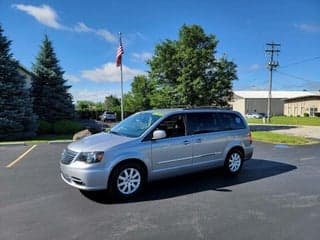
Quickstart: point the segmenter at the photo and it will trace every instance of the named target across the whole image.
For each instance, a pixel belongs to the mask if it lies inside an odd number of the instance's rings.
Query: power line
[[[277,73],[287,76],[300,80],[307,81],[316,81],[314,80],[306,79],[302,77],[296,76],[292,74],[286,73],[281,71],[275,70]]]
[[[296,65],[297,65],[308,62],[314,61],[318,59],[320,59],[320,56],[316,56],[318,57],[314,57],[312,58],[306,59],[296,62],[291,63],[284,66],[280,66],[279,68],[281,68],[281,69]]]

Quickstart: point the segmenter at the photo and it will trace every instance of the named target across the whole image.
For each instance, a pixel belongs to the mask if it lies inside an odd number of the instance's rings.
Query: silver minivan
[[[62,179],[68,184],[81,190],[97,190],[106,189],[115,198],[129,198],[140,192],[148,181],[175,176],[217,167],[224,167],[227,172],[232,175],[238,174],[242,167],[243,161],[251,158],[253,154],[253,148],[250,130],[245,120],[240,113],[228,110],[204,109],[162,109],[139,112],[127,118],[118,124],[109,131],[93,135],[72,143],[63,151],[60,163]]]

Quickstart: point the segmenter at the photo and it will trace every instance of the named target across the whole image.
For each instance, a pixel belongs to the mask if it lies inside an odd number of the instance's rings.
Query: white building
[[[268,91],[234,91],[233,101],[229,102],[233,109],[234,110],[239,112],[244,115],[248,113],[255,113],[253,112],[262,113],[267,113]],[[285,114],[284,110],[284,106],[285,100],[289,99],[293,99],[308,96],[312,96],[319,95],[319,92],[309,91],[272,91],[271,98],[271,115],[283,115]]]
[[[19,63],[18,69],[19,73],[25,78],[26,85],[24,86],[28,89],[32,88],[31,87],[31,85],[33,74],[33,73],[28,70],[20,64]]]
[[[303,116],[307,114],[312,117],[316,116],[320,116],[320,92],[317,93],[319,94],[313,95],[304,96],[300,97],[292,98],[285,100],[284,105],[284,115],[289,116]]]

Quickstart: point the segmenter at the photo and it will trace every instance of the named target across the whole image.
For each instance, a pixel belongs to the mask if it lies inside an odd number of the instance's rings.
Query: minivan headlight
[[[88,163],[97,163],[102,161],[104,154],[104,152],[84,152],[80,153],[77,159],[78,161],[82,161]]]

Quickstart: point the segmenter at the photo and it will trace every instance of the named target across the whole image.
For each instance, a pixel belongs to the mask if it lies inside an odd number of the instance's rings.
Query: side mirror
[[[153,137],[152,139],[154,140],[166,138],[166,132],[163,130],[155,130],[153,133]]]

